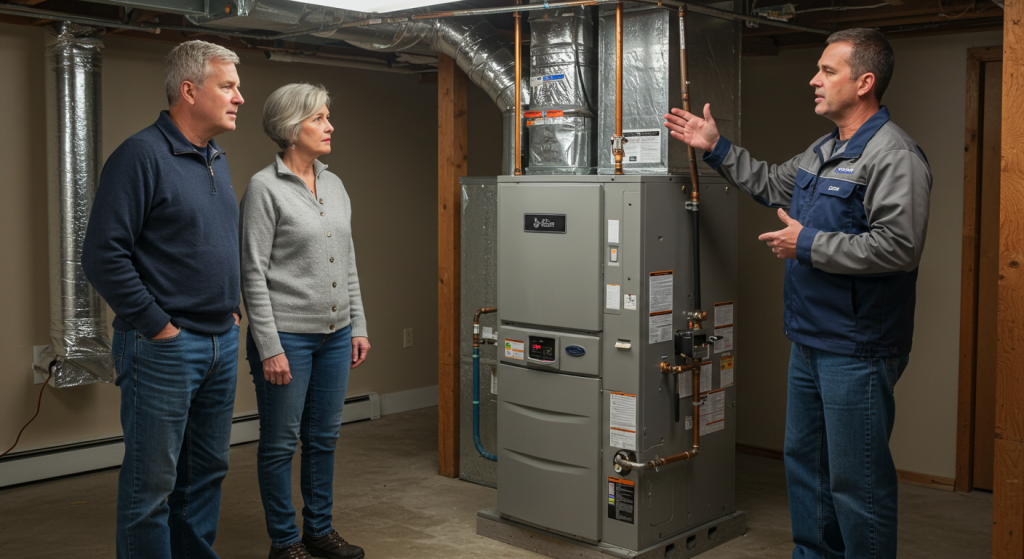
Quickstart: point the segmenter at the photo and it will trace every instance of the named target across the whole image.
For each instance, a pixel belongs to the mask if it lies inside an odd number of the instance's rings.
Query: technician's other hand
[[[291,378],[289,363],[284,353],[282,353],[262,360],[264,376],[266,381],[278,385],[284,385],[289,384]]]
[[[180,330],[168,321],[168,324],[155,336],[151,339],[156,340],[163,339],[172,337],[178,334]]]
[[[371,347],[367,337],[352,337],[352,361],[351,368],[353,369],[359,366],[366,358]]]
[[[236,313],[232,313],[234,319],[234,323],[236,326],[240,326],[240,315]]]
[[[664,115],[665,120],[664,126],[669,129],[671,136],[695,148],[709,152],[713,151],[720,137],[716,124],[710,112],[710,103],[704,105],[704,119],[683,110],[675,108],[671,109],[671,114]]]
[[[779,219],[787,226],[783,229],[778,231],[766,233],[759,236],[758,240],[766,242],[779,259],[796,258],[796,248],[799,235],[803,227],[799,222],[789,216],[781,207],[778,211]]]

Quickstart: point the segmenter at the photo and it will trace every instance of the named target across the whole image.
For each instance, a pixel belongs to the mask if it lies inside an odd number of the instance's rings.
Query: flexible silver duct
[[[525,115],[530,137],[528,174],[591,174],[595,172],[594,153],[595,106],[597,89],[597,51],[594,12],[593,8],[564,8],[530,12],[531,38],[530,55],[531,67],[529,79],[532,103]]]
[[[101,67],[104,30],[62,21],[48,27],[45,44],[47,145],[48,217],[50,277],[51,346],[36,364],[38,368],[50,370],[52,384],[58,388],[113,380],[114,375],[104,302],[88,282],[80,263],[86,227],[101,168]]]

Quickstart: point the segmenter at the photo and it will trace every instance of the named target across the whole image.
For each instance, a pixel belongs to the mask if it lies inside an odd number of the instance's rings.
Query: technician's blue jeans
[[[218,526],[221,484],[228,469],[230,436],[237,378],[238,326],[232,326],[227,332],[217,335],[202,334],[183,329],[174,337],[158,340],[147,339],[136,331],[116,332],[111,343],[116,373],[116,384],[121,388],[121,421],[124,434],[125,454],[119,475],[116,536],[117,558],[123,559],[217,558],[212,548]]]
[[[302,511],[304,532],[314,539],[332,532],[334,453],[340,428],[351,363],[351,327],[346,327],[334,333],[316,334],[278,333],[292,376],[290,383],[285,385],[273,384],[265,380],[261,359],[251,333],[247,334],[247,355],[256,390],[260,421],[260,437],[257,454],[257,470],[268,533],[274,547],[287,547],[302,539],[295,522],[295,511],[292,504],[291,466],[298,442],[302,441],[300,485],[304,504]]]
[[[785,460],[794,544],[793,559],[812,558],[895,559],[897,544],[897,475],[888,444],[895,418],[894,388],[910,358],[906,355],[887,358],[862,358],[839,355],[793,343],[789,367],[787,415],[785,441]]]

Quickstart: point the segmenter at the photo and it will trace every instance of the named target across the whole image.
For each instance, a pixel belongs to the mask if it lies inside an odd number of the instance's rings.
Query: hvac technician
[[[702,159],[731,183],[764,205],[775,207],[786,228],[759,236],[779,258],[786,259],[784,332],[792,342],[788,379],[785,460],[796,558],[815,557],[896,558],[897,534],[897,475],[888,444],[895,417],[893,388],[908,363],[913,333],[916,279],[926,234],[932,177],[927,159],[915,142],[890,120],[889,110],[879,103],[893,73],[894,53],[887,40],[875,30],[851,29],[831,34],[811,84],[815,92],[815,112],[835,123],[838,128],[783,165],[771,165],[752,159],[748,152],[720,136],[707,104],[703,119],[677,108],[664,117],[673,137],[706,152]]]

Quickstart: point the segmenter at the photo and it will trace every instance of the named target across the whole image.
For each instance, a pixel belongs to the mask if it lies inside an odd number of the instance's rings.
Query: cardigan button
[[[332,330],[336,329],[335,328],[335,325],[331,324],[329,328]]]
[[[332,287],[337,287],[337,282],[332,282]]]
[[[323,216],[325,215],[324,212],[320,212],[320,215]]]
[[[334,262],[334,258],[332,257],[330,257],[330,262],[332,263]]]
[[[337,310],[337,306],[332,306],[332,312],[336,312]]]
[[[320,197],[319,202],[320,204],[324,204],[324,200],[321,198]]]
[[[332,233],[331,235],[331,232],[327,232],[327,237],[331,237]]]

